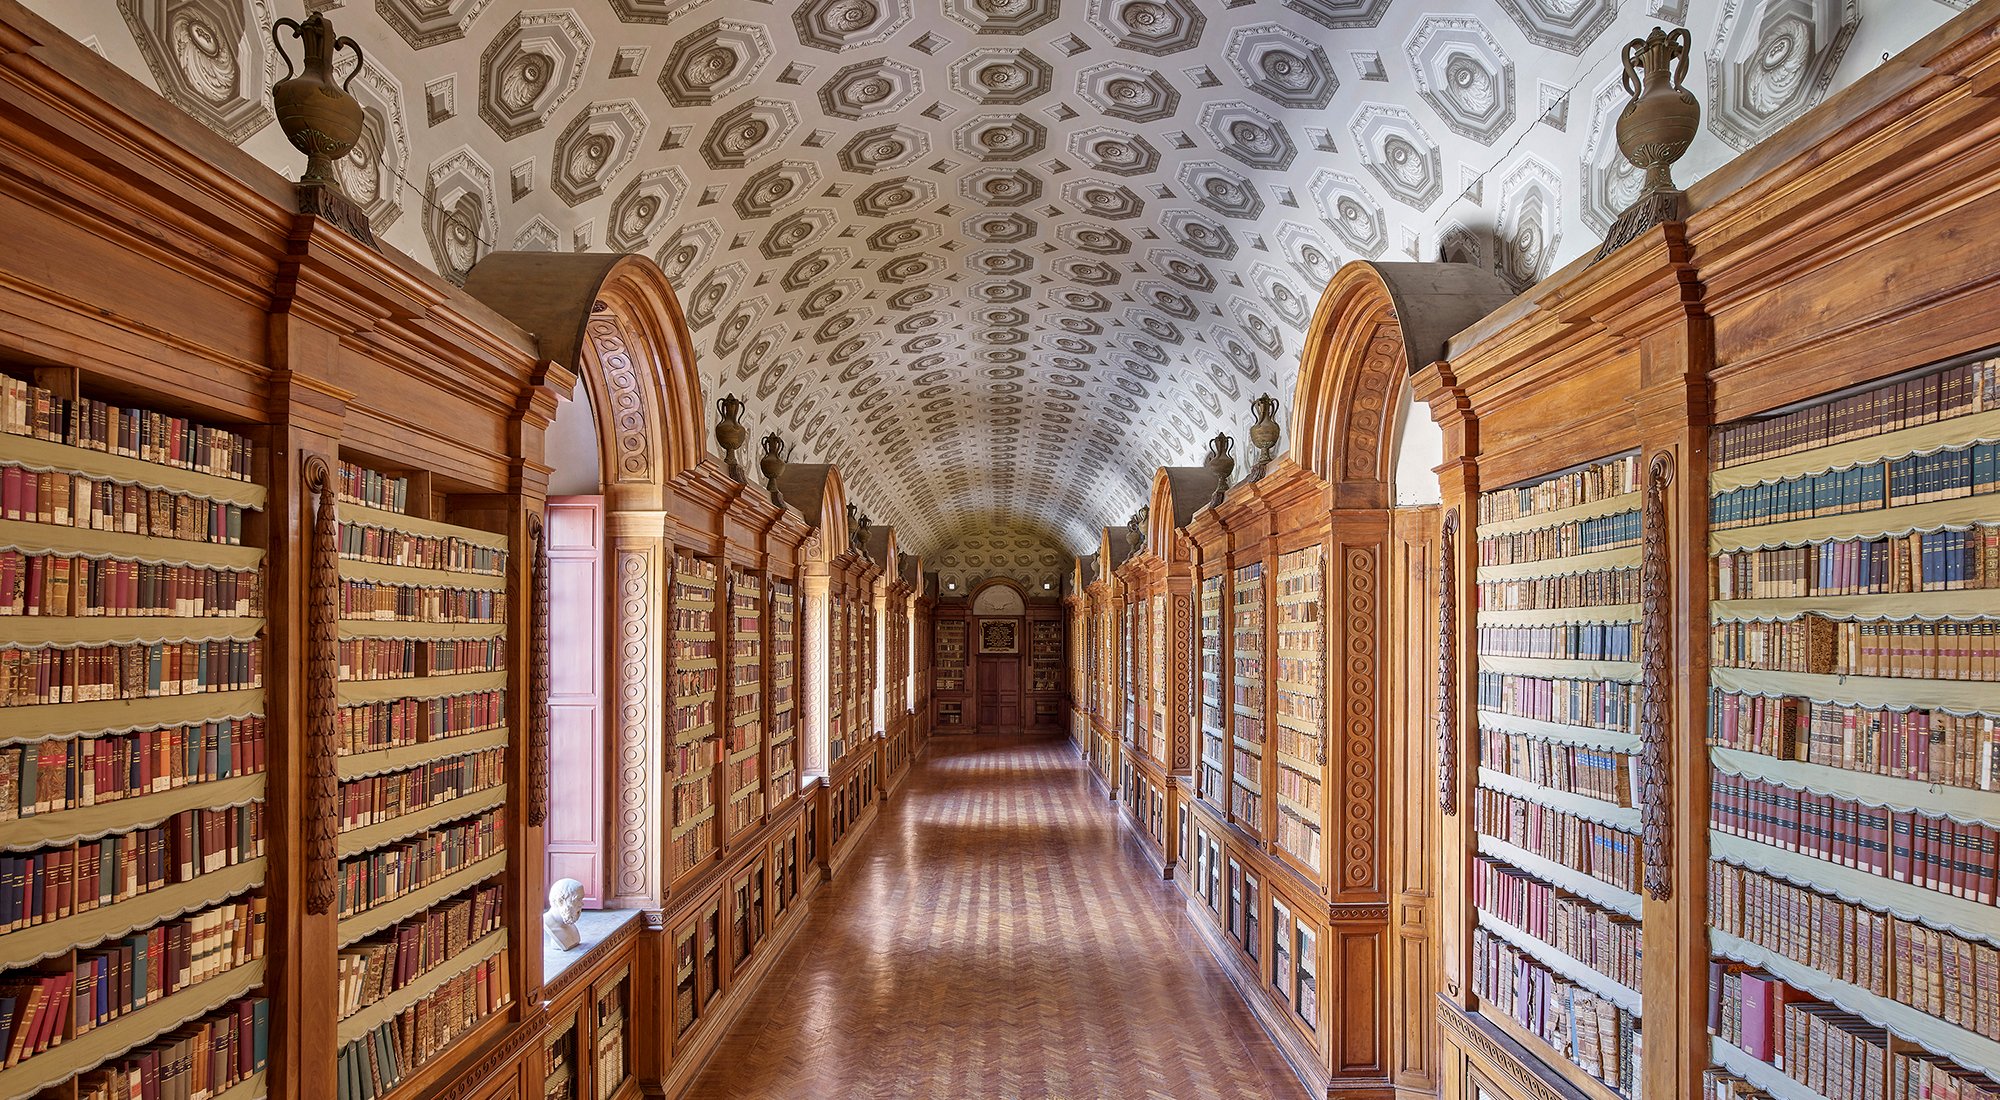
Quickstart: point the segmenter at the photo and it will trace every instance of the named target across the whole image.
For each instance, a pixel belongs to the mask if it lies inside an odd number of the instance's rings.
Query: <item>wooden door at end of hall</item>
[[[980,655],[977,673],[977,726],[983,731],[1017,730],[1021,725],[1022,700],[1020,659],[1018,654]]]

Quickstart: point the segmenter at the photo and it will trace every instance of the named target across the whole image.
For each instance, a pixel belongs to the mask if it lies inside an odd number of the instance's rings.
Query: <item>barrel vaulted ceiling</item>
[[[1754,143],[1953,14],[1950,0],[591,0],[27,0],[36,9],[218,132],[294,177],[302,161],[274,126],[265,88],[285,71],[270,44],[273,19],[324,9],[368,54],[352,89],[367,107],[368,132],[339,175],[388,241],[455,280],[491,249],[617,250],[652,255],[675,281],[695,336],[706,389],[743,395],[752,427],[797,441],[797,457],[839,462],[855,500],[913,547],[939,556],[1004,548],[1039,572],[1048,546],[1081,553],[1144,501],[1154,466],[1197,462],[1210,434],[1242,431],[1260,391],[1289,400],[1302,337],[1323,283],[1346,260],[1445,258],[1487,266],[1520,288],[1594,245],[1638,182],[1614,149],[1619,47],[1657,23],[1687,25],[1698,47],[1689,80],[1704,103],[1704,135],[1678,173],[1685,184]]]

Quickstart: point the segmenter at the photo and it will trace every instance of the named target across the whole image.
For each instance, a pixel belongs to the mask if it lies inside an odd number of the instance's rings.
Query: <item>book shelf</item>
[[[729,592],[729,660],[727,730],[723,745],[728,837],[732,840],[762,820],[764,811],[763,762],[764,742],[763,705],[763,582],[757,574],[731,569]]]
[[[625,1085],[631,1076],[630,1025],[632,1014],[630,970],[626,967],[609,977],[597,987],[593,1003],[595,1048],[593,1052],[593,1065],[597,1087],[594,1096],[600,1100],[611,1100]]]
[[[340,873],[338,1073],[343,1096],[385,1095],[511,1001],[504,879],[509,731],[507,727],[508,537],[428,517],[437,500],[427,474],[386,471],[365,460],[343,460],[338,467],[340,661],[337,757]]]
[[[1129,600],[1122,603],[1119,613],[1123,660],[1122,675],[1123,720],[1119,734],[1127,745],[1137,744],[1137,732],[1141,719],[1138,703],[1143,694],[1139,683],[1146,667],[1143,650],[1146,634],[1142,627],[1143,605]]]
[[[1231,735],[1232,762],[1229,819],[1254,835],[1264,836],[1263,799],[1265,740],[1265,688],[1266,674],[1265,571],[1263,562],[1251,562],[1233,570],[1232,599],[1232,650],[1233,666]]]
[[[670,851],[672,855],[672,878],[680,878],[701,865],[717,848],[715,779],[718,751],[718,702],[722,681],[717,627],[718,573],[716,563],[676,550],[671,588],[673,673],[673,726]]]
[[[1325,770],[1324,665],[1324,549],[1316,544],[1280,555],[1277,562],[1275,612],[1276,653],[1274,710],[1277,825],[1274,839],[1278,850],[1315,877],[1321,872]]]
[[[866,744],[875,732],[870,718],[872,693],[875,680],[875,647],[873,643],[873,603],[863,594],[848,600],[847,663],[849,671],[846,681],[847,692],[843,699],[847,714],[846,727],[856,748]]]
[[[1199,795],[1226,816],[1230,761],[1224,663],[1225,641],[1224,595],[1225,576],[1216,575],[1203,578],[1200,587],[1199,607],[1201,764]]]
[[[1031,693],[1055,693],[1061,690],[1064,624],[1060,619],[1033,620],[1030,624]]]
[[[828,713],[826,717],[828,736],[829,766],[836,764],[846,756],[852,734],[847,703],[850,682],[854,673],[850,663],[848,599],[837,591],[830,597],[828,648]]]
[[[1153,595],[1149,601],[1148,617],[1150,630],[1150,640],[1147,652],[1147,676],[1150,687],[1148,742],[1150,756],[1164,765],[1169,762],[1167,716],[1168,677],[1169,661],[1166,599],[1164,595]]]
[[[964,694],[966,686],[967,641],[969,626],[967,620],[956,618],[939,618],[934,621],[934,647],[933,678],[934,692],[937,698],[937,722],[940,727],[956,728],[964,725],[963,699],[954,697]]]
[[[775,807],[787,802],[798,790],[799,745],[798,738],[798,671],[797,600],[795,587],[789,582],[774,580],[770,587],[770,703],[771,781],[769,787],[770,804]]]
[[[1709,905],[1712,1087],[1754,1086],[1795,1097],[1945,1094],[2000,1095],[2000,916],[1995,910],[2000,764],[2000,615],[1988,597],[2000,578],[2000,359],[1975,357],[1934,365],[1716,427],[1709,476],[1712,651],[1708,739],[1712,771]],[[1805,1030],[1860,1053],[1848,1066],[1798,1043]]]
[[[1579,1068],[1618,1096],[1635,1097],[1640,1089],[1643,940],[1638,892],[1638,815],[1631,807],[1630,754],[1635,748],[1636,598],[1639,530],[1639,456],[1626,453],[1481,494],[1477,530],[1479,770],[1471,813],[1478,846],[1469,872],[1473,911],[1471,985],[1478,1009],[1526,1044]]]
[[[583,1069],[580,1047],[580,1028],[577,1017],[572,1014],[557,1020],[544,1044],[541,1100],[586,1100],[579,1090]]]
[[[269,1048],[269,1004],[262,987],[268,940],[266,778],[268,738],[263,691],[265,499],[263,450],[250,432],[89,394],[79,371],[45,368],[0,374],[0,877],[0,1096],[109,1097],[114,1077],[157,1088],[191,1078],[236,1100],[260,1097]]]

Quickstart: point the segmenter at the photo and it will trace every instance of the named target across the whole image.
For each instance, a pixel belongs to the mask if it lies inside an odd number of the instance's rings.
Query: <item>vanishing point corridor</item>
[[[751,1098],[1141,1098],[1244,1100],[1301,1096],[1301,1087],[1183,917],[1179,893],[1128,846],[1114,807],[1061,736],[1019,737],[938,737],[841,874],[817,896],[810,917],[715,1055],[691,1095],[704,1100]]]

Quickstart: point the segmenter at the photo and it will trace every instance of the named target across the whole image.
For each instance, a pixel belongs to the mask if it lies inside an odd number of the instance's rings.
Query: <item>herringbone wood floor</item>
[[[940,737],[839,878],[822,892],[806,924],[690,1092],[698,1100],[785,1098],[993,1098],[1295,1100],[1303,1090],[1188,925],[1175,886],[1160,879],[1121,835],[1115,810],[1092,785],[1083,766],[1061,738]]]

